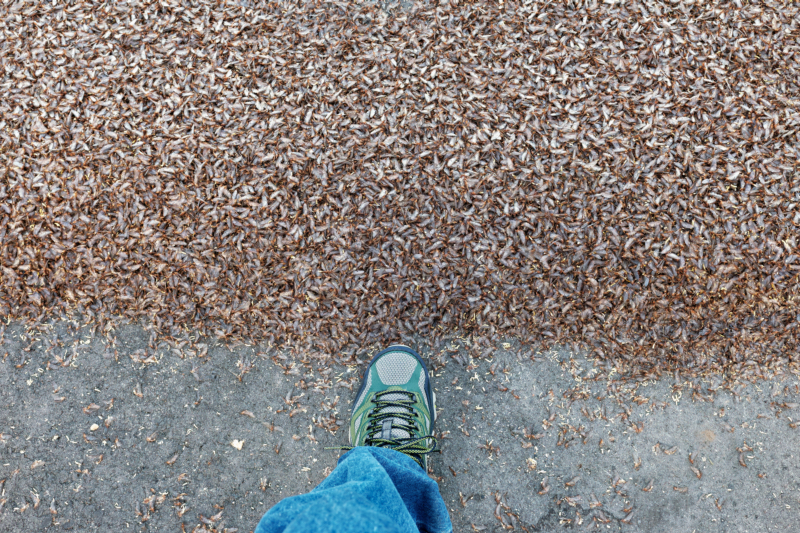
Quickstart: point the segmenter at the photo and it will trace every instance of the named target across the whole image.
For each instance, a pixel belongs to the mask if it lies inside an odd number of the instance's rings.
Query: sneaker
[[[403,345],[394,345],[379,352],[370,362],[352,410],[350,428],[350,449],[355,446],[376,446],[390,448],[408,455],[427,471],[427,454],[436,451],[433,434],[435,418],[435,397],[427,368],[417,352]]]

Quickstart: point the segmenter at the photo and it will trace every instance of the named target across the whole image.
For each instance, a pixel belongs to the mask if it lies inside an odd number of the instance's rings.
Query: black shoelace
[[[371,401],[375,406],[368,414],[367,436],[364,442],[365,446],[372,446],[390,448],[405,454],[415,460],[423,468],[422,456],[439,450],[435,447],[435,437],[432,435],[414,436],[419,434],[420,428],[417,423],[419,416],[413,406],[415,402],[415,394],[409,391],[390,390],[376,393]],[[408,398],[383,399],[386,395],[404,395]],[[399,431],[404,431],[410,437],[392,437]],[[354,446],[343,446],[330,449],[352,450]],[[402,410],[392,410],[388,408],[398,408]]]

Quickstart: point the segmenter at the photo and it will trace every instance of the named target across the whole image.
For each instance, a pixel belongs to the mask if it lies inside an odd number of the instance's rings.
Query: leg
[[[446,507],[436,484],[426,475],[427,455],[434,450],[435,395],[427,368],[418,353],[405,346],[396,345],[379,352],[370,363],[352,409],[350,428],[350,451],[343,456],[334,472],[310,493],[284,499],[266,513],[254,533],[298,533],[302,532],[341,533],[393,532],[398,533],[452,533],[452,527]]]
[[[284,499],[266,513],[254,533],[292,533],[307,532],[330,533],[417,533],[452,533],[452,528],[445,504],[440,495],[436,484],[415,461],[402,453],[386,448],[359,446],[342,456],[336,469],[318,486],[309,493]]]

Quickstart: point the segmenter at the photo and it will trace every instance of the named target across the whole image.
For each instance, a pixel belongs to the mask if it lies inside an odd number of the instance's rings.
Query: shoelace
[[[375,394],[371,401],[376,405],[368,414],[367,436],[364,442],[366,446],[373,446],[390,448],[405,454],[412,458],[423,468],[422,456],[439,450],[435,447],[436,438],[432,435],[426,435],[418,437],[413,437],[419,430],[416,421],[417,415],[413,405],[415,401],[414,392],[393,390],[391,391],[382,391]],[[403,431],[410,436],[406,438],[387,438],[379,436],[384,432],[384,423],[387,419],[391,421],[390,432]],[[380,399],[387,395],[407,395],[409,399]],[[351,450],[355,446],[342,446],[325,449]],[[397,412],[396,407],[402,410]]]

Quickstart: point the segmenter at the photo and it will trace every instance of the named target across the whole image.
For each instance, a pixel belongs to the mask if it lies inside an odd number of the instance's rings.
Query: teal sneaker
[[[403,345],[394,345],[381,351],[371,360],[353,406],[350,424],[350,445],[347,449],[357,446],[374,446],[390,448],[408,455],[427,471],[427,454],[436,451],[433,433],[435,418],[435,397],[427,368],[417,352]]]

